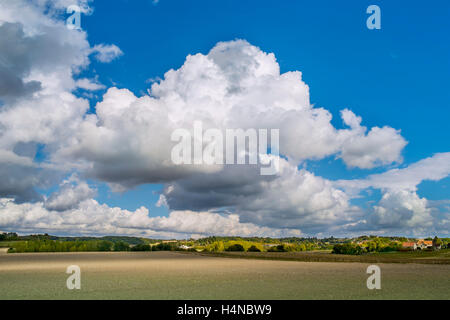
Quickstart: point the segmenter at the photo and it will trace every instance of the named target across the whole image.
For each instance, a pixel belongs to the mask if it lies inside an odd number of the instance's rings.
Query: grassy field
[[[203,255],[221,257],[271,260],[292,261],[315,262],[349,262],[372,263],[404,263],[427,264],[445,264],[450,265],[450,249],[444,249],[446,250],[431,251],[392,252],[367,254],[363,255],[345,255],[331,254],[331,251],[295,252],[283,252],[279,253],[275,252],[231,252],[209,253],[197,253]]]
[[[21,241],[0,241],[0,248],[8,248],[13,247],[15,243],[19,242]]]
[[[234,259],[186,253],[166,252],[52,253],[24,254],[7,254],[1,248],[0,257],[0,299],[450,299],[450,265],[412,264],[379,264],[382,274],[382,290],[368,290],[366,286],[367,275],[366,273],[367,263],[278,261],[243,259]],[[67,290],[66,285],[66,267],[74,264],[81,267],[81,290]]]

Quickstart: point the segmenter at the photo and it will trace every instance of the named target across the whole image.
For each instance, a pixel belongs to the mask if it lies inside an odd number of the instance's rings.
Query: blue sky
[[[369,30],[366,26],[366,8],[375,1],[363,1],[344,3],[329,1],[191,1],[162,0],[156,5],[149,0],[125,1],[97,1],[93,4],[94,14],[82,17],[82,28],[88,31],[90,42],[116,43],[125,55],[113,63],[105,65],[94,62],[90,71],[98,75],[100,82],[132,90],[138,96],[149,88],[151,79],[162,78],[170,68],[180,68],[188,54],[207,53],[217,42],[238,39],[245,39],[265,51],[275,53],[282,72],[297,70],[302,71],[304,80],[311,88],[311,102],[332,112],[334,125],[339,128],[344,126],[338,112],[347,107],[363,118],[363,125],[368,127],[386,125],[399,129],[409,143],[403,152],[404,166],[430,156],[450,149],[450,131],[447,126],[450,115],[450,42],[446,41],[450,25],[448,1],[437,1],[433,5],[417,1],[376,1],[382,10],[382,30]],[[107,188],[100,188],[99,201],[133,210],[142,205],[149,206],[154,200],[153,192],[162,186],[139,186],[136,191],[128,191],[127,196],[107,192]],[[332,179],[360,178],[375,172],[382,172],[384,167],[372,170],[348,169],[343,162],[330,157],[310,166],[316,174]],[[450,193],[450,180],[446,179],[439,182],[424,182],[419,189],[419,195],[436,200],[446,198]],[[153,208],[157,214],[164,212],[165,208]]]
[[[367,233],[425,236],[450,234],[450,133],[448,129],[450,94],[450,2],[437,0],[431,4],[420,1],[311,1],[159,0],[75,0],[81,8],[81,30],[66,28],[68,0],[0,0],[0,231],[78,235],[122,234],[164,238],[217,235],[310,236],[346,236]],[[177,166],[172,159],[170,137],[174,130],[190,128],[196,120],[211,123],[222,132],[230,127],[280,128],[280,171],[272,178],[255,174],[257,167],[223,166]],[[366,9],[373,4],[381,9],[381,30],[368,30]]]

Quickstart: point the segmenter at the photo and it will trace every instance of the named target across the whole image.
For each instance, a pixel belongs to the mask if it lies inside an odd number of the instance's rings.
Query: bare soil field
[[[46,253],[26,254],[8,254],[0,252],[0,299],[430,299],[450,299],[450,265],[418,264],[380,264],[382,290],[368,290],[366,284],[368,263],[279,261],[273,260],[238,259],[171,252]],[[71,265],[78,265],[81,269],[81,290],[69,290],[66,286],[67,277],[66,268]]]

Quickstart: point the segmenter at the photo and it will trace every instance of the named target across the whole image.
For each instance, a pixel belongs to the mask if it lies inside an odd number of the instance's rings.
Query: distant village
[[[426,239],[420,239],[412,241],[411,240],[405,241],[395,241],[398,246],[398,251],[405,251],[428,250],[442,250],[443,246],[447,247],[441,239],[436,237],[433,239],[430,238]],[[369,240],[361,241],[356,242],[357,244],[362,246],[366,246],[369,241],[373,241],[373,239]]]
[[[403,242],[402,244],[402,248],[406,250],[440,250],[442,247],[442,242],[438,243],[433,243],[433,241],[421,239],[416,242]]]

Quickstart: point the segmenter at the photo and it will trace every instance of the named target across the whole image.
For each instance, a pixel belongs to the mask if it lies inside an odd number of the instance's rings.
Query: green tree
[[[131,251],[151,251],[151,246],[147,244],[140,244],[136,245],[132,247],[131,246]]]
[[[113,246],[113,242],[104,240],[99,242],[97,247],[98,251],[111,251]]]
[[[225,247],[223,241],[215,241],[207,247],[207,250],[213,252],[221,252],[225,250]]]
[[[439,239],[436,235],[435,238],[433,240],[433,247],[441,247],[443,242],[441,241],[443,240]]]
[[[261,250],[254,245],[253,245],[246,251],[251,252],[261,252]]]
[[[243,252],[245,251],[244,247],[240,244],[234,244],[230,246],[225,250],[228,251],[236,251]]]
[[[114,244],[114,251],[129,251],[130,249],[130,245],[127,243],[123,241],[119,241]]]
[[[286,252],[289,250],[282,244],[279,245],[270,247],[268,250],[268,252]]]
[[[363,248],[360,246],[353,243],[346,243],[342,244],[336,244],[333,248],[333,249],[332,253],[337,254],[338,254],[359,255],[363,253]]]

